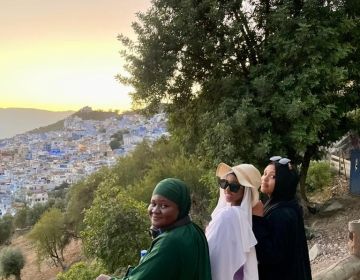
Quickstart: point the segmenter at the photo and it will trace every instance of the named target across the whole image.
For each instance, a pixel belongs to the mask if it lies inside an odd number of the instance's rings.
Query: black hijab
[[[299,181],[299,177],[296,171],[288,164],[281,164],[278,162],[271,162],[275,167],[275,183],[274,190],[269,200],[265,204],[264,211],[268,212],[271,208],[279,206],[279,202],[288,202],[292,204],[296,201],[296,192]]]

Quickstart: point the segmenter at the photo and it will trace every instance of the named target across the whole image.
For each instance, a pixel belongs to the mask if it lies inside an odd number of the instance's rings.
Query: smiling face
[[[241,204],[244,194],[244,187],[240,187],[240,189],[236,192],[231,192],[229,187],[228,187],[222,191],[224,191],[226,201],[232,205],[233,206],[238,206]],[[231,184],[232,183],[239,184],[239,183],[235,175],[233,174],[228,174],[225,179]]]
[[[174,223],[176,221],[179,214],[179,210],[178,205],[174,202],[160,195],[153,195],[150,202],[148,209],[148,213],[151,221],[151,225],[159,229],[167,227]]]
[[[264,172],[261,178],[261,192],[266,194],[270,197],[274,191],[275,185],[275,174],[276,176],[275,165],[273,164],[269,164],[264,170]]]

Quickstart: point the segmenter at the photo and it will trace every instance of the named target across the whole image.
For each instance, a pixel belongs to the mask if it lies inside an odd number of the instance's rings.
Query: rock
[[[315,259],[320,253],[320,249],[318,245],[319,244],[314,244],[316,245],[312,245],[314,246],[310,249],[309,254],[310,261],[316,260]]]
[[[329,205],[325,206],[324,204],[324,208],[320,211],[323,213],[328,213],[344,209],[344,207],[341,203],[337,201],[335,201],[331,202]]]

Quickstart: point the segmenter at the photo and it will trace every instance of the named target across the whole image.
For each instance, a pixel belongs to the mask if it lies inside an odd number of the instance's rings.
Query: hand
[[[259,200],[256,205],[252,208],[252,213],[253,215],[263,217],[264,211],[264,207],[263,203]]]
[[[100,275],[95,279],[98,280],[109,280],[111,277],[107,275],[102,274]]]

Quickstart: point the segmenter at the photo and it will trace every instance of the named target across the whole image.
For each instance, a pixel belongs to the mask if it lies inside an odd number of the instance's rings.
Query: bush
[[[7,242],[13,233],[13,218],[12,216],[7,214],[1,218],[0,219],[0,245],[1,245]]]
[[[19,249],[9,248],[5,248],[1,251],[0,258],[0,269],[1,275],[5,277],[6,278],[11,277],[9,276],[14,275],[17,280],[22,279],[20,278],[21,270],[24,267],[25,261],[24,257],[22,253]]]
[[[73,265],[72,265],[70,269],[66,272],[60,272],[57,276],[56,280],[90,280],[94,279],[101,274],[106,272],[106,269],[100,264],[96,262],[90,263],[91,264],[87,264],[84,262],[79,262]]]
[[[150,226],[145,204],[138,202],[131,198],[125,193],[121,192],[119,188],[103,185],[101,185],[96,194],[95,200],[90,208],[85,213],[84,223],[85,227],[81,234],[85,251],[87,255],[102,261],[109,272],[113,272],[118,269],[138,262],[140,250],[148,247],[151,241],[147,231]]]
[[[311,161],[308,172],[306,180],[306,185],[307,189],[309,192],[313,192],[317,190],[322,190],[332,182],[333,177],[333,173],[331,169],[330,163],[326,161]]]

